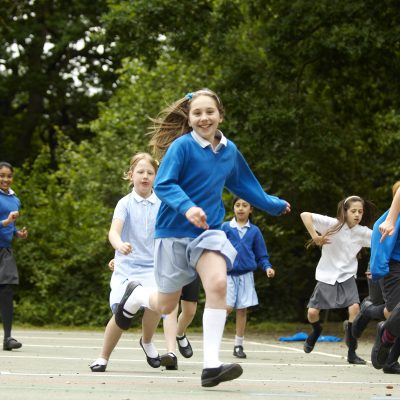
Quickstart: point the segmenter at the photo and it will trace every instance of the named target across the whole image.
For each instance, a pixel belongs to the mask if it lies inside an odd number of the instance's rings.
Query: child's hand
[[[285,210],[282,212],[282,215],[287,214],[291,212],[291,207],[290,203],[286,202],[287,203],[286,206]]]
[[[28,231],[27,231],[26,227],[23,227],[23,228],[17,231],[16,233],[17,237],[22,239],[26,239],[28,235]]]
[[[133,249],[131,244],[127,242],[124,242],[119,246],[117,250],[121,253],[125,255],[129,254]]]
[[[206,221],[207,217],[205,213],[201,208],[197,207],[191,207],[186,213],[185,215],[188,220],[194,225],[199,228],[205,229],[205,230],[209,228],[209,227]]]
[[[7,218],[3,223],[6,226],[10,224],[16,220],[19,216],[19,212],[17,211],[14,211],[10,212]]]
[[[321,247],[325,244],[329,244],[330,243],[329,238],[324,236],[318,235],[313,238],[314,243],[319,246]]]
[[[384,222],[379,225],[379,230],[382,235],[380,241],[381,244],[387,236],[392,236],[395,230],[395,227],[393,223],[387,220],[384,221]]]
[[[268,278],[274,278],[275,276],[275,271],[274,269],[270,267],[271,268],[267,268],[266,270],[266,274]]]
[[[115,265],[115,260],[113,259],[111,259],[108,264],[108,266],[111,272],[112,271],[113,273]]]

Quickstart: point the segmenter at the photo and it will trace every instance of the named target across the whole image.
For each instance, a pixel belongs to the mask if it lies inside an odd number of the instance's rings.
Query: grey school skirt
[[[11,248],[0,248],[0,284],[19,284],[19,279],[18,272],[15,259]]]
[[[340,283],[337,282],[333,285],[328,284],[318,281],[307,306],[307,308],[314,308],[322,310],[327,309],[333,309],[346,308],[356,303],[359,303],[359,296],[355,278],[354,276],[349,279]]]

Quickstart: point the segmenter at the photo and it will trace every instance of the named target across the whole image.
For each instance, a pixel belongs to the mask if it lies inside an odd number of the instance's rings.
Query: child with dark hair
[[[275,275],[275,271],[272,267],[263,236],[259,228],[251,222],[251,215],[253,211],[253,207],[246,201],[236,196],[233,201],[233,209],[235,216],[232,220],[223,224],[222,228],[238,253],[235,259],[232,270],[228,271],[227,280],[227,311],[229,315],[236,308],[236,331],[233,355],[239,358],[246,358],[247,356],[243,349],[244,336],[247,320],[247,308],[253,306],[258,305],[258,297],[255,289],[254,276],[254,272],[258,267],[262,269],[268,278],[273,278]]]
[[[0,163],[0,301],[1,311],[4,333],[3,350],[9,351],[20,348],[22,344],[11,336],[13,317],[13,286],[19,284],[19,277],[17,267],[12,248],[12,241],[14,237],[26,239],[28,235],[28,230],[24,227],[19,230],[16,227],[16,221],[20,214],[19,212],[21,205],[20,201],[11,187],[13,180],[14,169],[9,163],[4,161]]]

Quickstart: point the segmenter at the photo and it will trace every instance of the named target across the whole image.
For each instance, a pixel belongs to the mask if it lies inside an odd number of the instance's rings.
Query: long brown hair
[[[152,123],[148,133],[151,137],[149,144],[155,158],[161,159],[173,141],[179,137],[191,131],[191,127],[189,125],[189,114],[191,102],[197,97],[201,95],[205,95],[213,98],[222,117],[224,114],[224,108],[218,96],[212,90],[205,88],[194,92],[188,93],[182,98],[169,105],[156,116],[158,117],[151,119]]]
[[[374,218],[374,213],[375,207],[373,203],[358,196],[353,195],[346,198],[340,201],[337,206],[337,213],[336,218],[338,219],[338,223],[328,229],[326,233],[321,237],[325,238],[332,235],[336,233],[343,227],[346,222],[346,213],[353,203],[357,202],[361,202],[363,206],[363,215],[361,220],[359,224],[365,226],[369,226]],[[308,248],[313,245],[316,245],[312,238],[306,243],[306,247]]]

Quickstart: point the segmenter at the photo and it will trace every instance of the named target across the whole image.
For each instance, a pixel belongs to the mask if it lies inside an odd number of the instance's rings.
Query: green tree
[[[44,142],[49,148],[52,158],[51,167],[55,166],[56,133],[57,127],[76,142],[91,135],[89,129],[80,129],[78,125],[94,119],[97,115],[97,101],[109,98],[115,78],[115,62],[111,55],[110,46],[103,39],[103,30],[100,19],[101,14],[107,10],[106,1],[57,1],[49,0],[27,1],[23,0],[15,1],[1,1],[0,8],[0,132],[1,136],[0,159],[6,159],[19,166],[29,158],[33,160]]]

